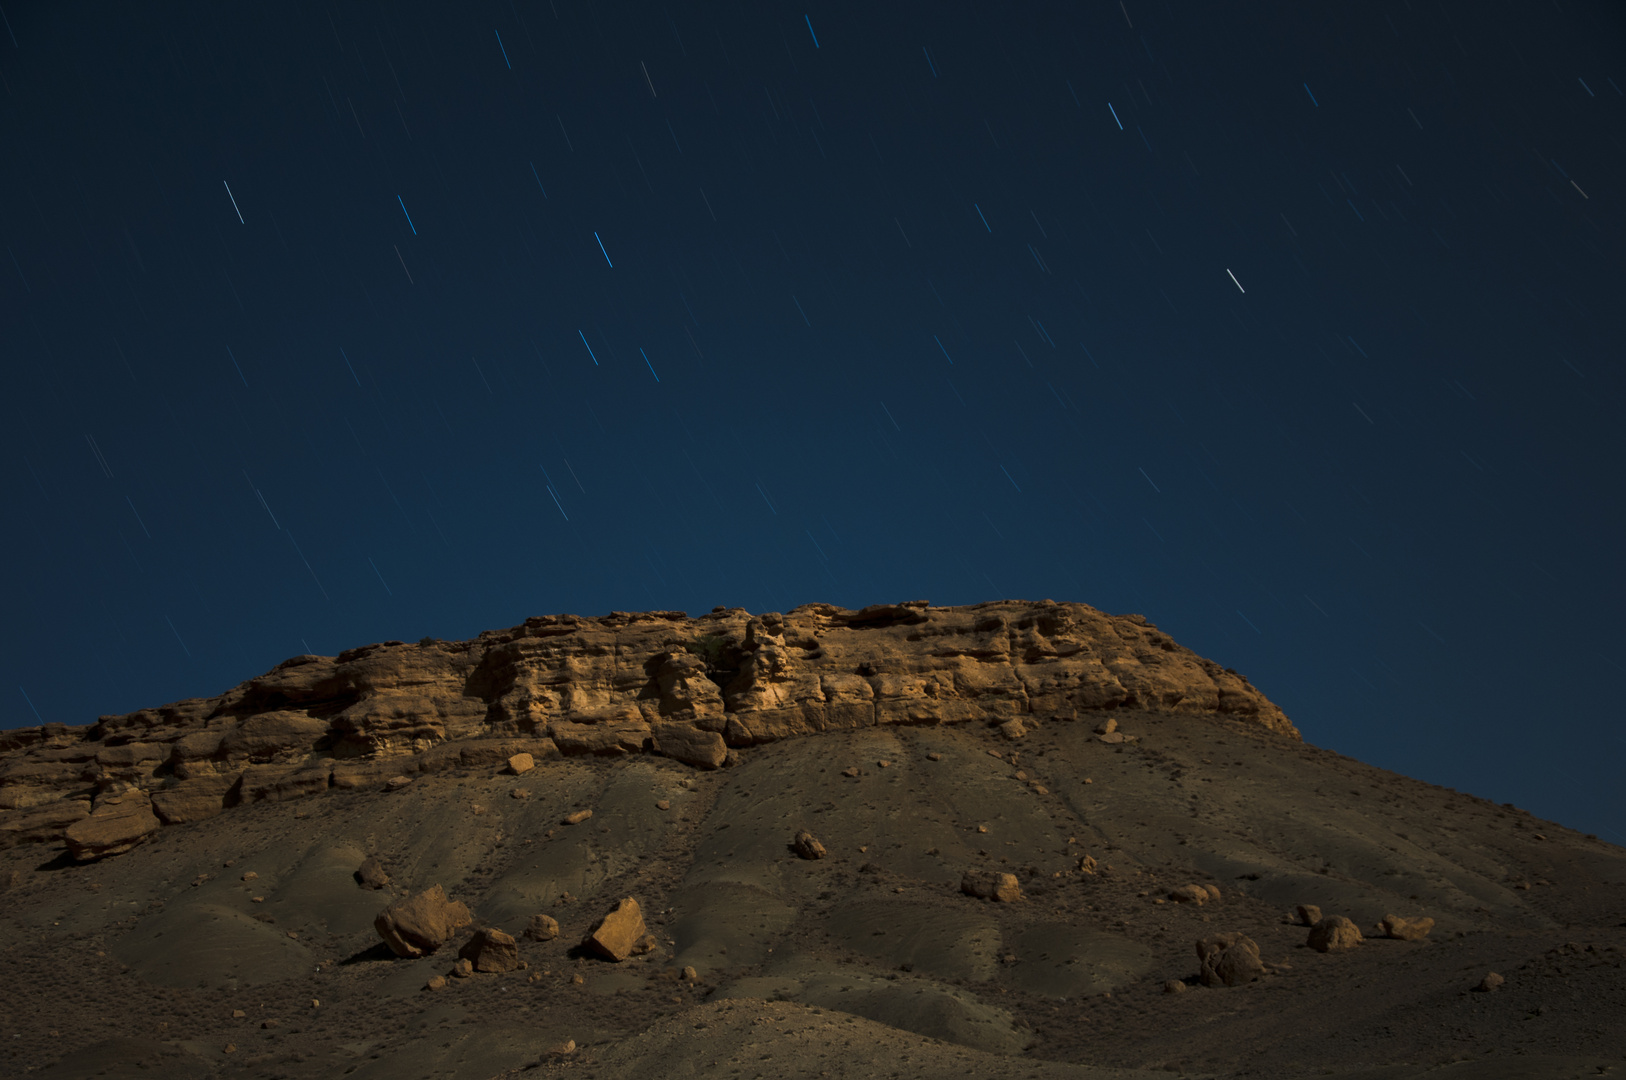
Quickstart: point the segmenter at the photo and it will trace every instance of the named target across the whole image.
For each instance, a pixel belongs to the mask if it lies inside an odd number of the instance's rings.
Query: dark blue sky
[[[928,600],[939,605],[1048,597],[1145,615],[1184,644],[1250,676],[1318,745],[1626,842],[1622,538],[1622,183],[1626,176],[1626,20],[1618,3],[1546,2],[875,4],[681,3],[49,4],[8,0],[0,49],[0,365],[5,588],[0,724],[71,723],[223,690],[292,656],[390,639],[461,638],[546,613]]]

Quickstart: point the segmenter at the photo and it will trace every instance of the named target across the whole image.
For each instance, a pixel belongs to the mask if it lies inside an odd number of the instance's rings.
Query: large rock
[[[656,729],[654,739],[656,752],[690,765],[707,769],[720,768],[726,758],[727,748],[723,735],[684,724],[667,724]]]
[[[527,940],[539,942],[551,940],[559,936],[560,929],[557,920],[545,914],[536,914],[531,917],[523,934]]]
[[[1200,905],[1207,903],[1211,898],[1209,893],[1203,886],[1195,884],[1187,884],[1171,890],[1168,894],[1168,899],[1173,902],[1180,903],[1193,903]]]
[[[962,878],[961,891],[967,895],[1002,902],[1016,902],[1023,898],[1018,879],[1015,874],[987,871],[966,871]]]
[[[469,961],[477,972],[501,973],[519,969],[522,965],[518,953],[517,942],[512,936],[497,928],[486,928],[477,931],[458,953],[460,957]]]
[[[360,886],[374,890],[379,890],[388,886],[391,880],[382,863],[376,856],[370,856],[365,859],[354,873],[354,878]]]
[[[1214,935],[1200,939],[1194,944],[1200,965],[1200,979],[1204,986],[1238,986],[1252,981],[1264,974],[1265,968],[1260,958],[1257,944],[1239,931]]]
[[[1347,917],[1340,915],[1330,915],[1324,917],[1311,927],[1306,944],[1311,948],[1319,952],[1340,951],[1351,949],[1359,945],[1363,939],[1359,928]]]
[[[635,954],[648,934],[638,901],[628,896],[596,923],[582,942],[583,947],[607,959],[620,962]]]
[[[802,830],[795,834],[792,847],[796,855],[805,860],[816,860],[822,858],[826,855],[826,848],[810,831]]]
[[[1402,940],[1412,941],[1424,939],[1436,923],[1433,918],[1427,917],[1411,919],[1391,914],[1385,916],[1378,926],[1385,937]]]
[[[146,793],[138,789],[130,789],[124,793],[99,800],[89,816],[69,825],[63,834],[69,851],[76,860],[85,861],[128,851],[160,827],[161,823],[153,812],[151,802]]]
[[[453,937],[457,931],[473,921],[472,913],[463,902],[448,900],[443,888],[437,884],[389,907],[375,918],[374,928],[387,945],[399,956],[413,958],[433,953]]]
[[[172,786],[151,793],[151,804],[156,814],[165,825],[175,825],[206,819],[222,813],[237,792],[240,772],[201,776],[182,781]]]

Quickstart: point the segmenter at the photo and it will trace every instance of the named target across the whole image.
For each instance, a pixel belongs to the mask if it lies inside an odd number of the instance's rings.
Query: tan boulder
[[[1027,733],[1027,728],[1020,720],[1013,718],[1006,721],[999,726],[1000,733],[1008,740],[1017,740],[1023,738]]]
[[[714,769],[721,767],[725,761],[728,750],[722,734],[683,724],[668,724],[655,729],[654,744],[656,752],[673,759],[699,768]]]
[[[1264,974],[1265,968],[1260,959],[1257,943],[1239,932],[1214,935],[1200,939],[1194,944],[1201,968],[1200,979],[1204,986],[1238,986],[1252,981]]]
[[[162,826],[160,820],[154,815],[149,797],[138,789],[131,789],[121,794],[97,800],[90,815],[68,826],[63,835],[70,853],[76,860],[85,861],[128,851]]]
[[[961,891],[967,895],[1002,902],[1016,902],[1023,898],[1018,879],[1015,874],[998,872],[967,870],[962,878]]]
[[[542,913],[531,916],[523,935],[529,941],[541,942],[551,940],[559,935],[560,929],[557,920]]]
[[[637,952],[647,932],[638,902],[628,896],[596,923],[582,942],[582,946],[610,960],[621,962]]]
[[[1116,732],[1118,726],[1116,718],[1109,717],[1094,729],[1096,735],[1107,735]]]
[[[447,942],[459,929],[473,922],[472,912],[461,902],[448,900],[442,887],[437,884],[386,909],[375,918],[375,929],[386,943],[400,957],[418,957],[432,953]]]
[[[455,960],[451,973],[452,976],[458,978],[468,978],[472,977],[474,970],[472,961],[465,957]]]
[[[580,824],[593,816],[593,811],[590,809],[582,809],[567,815],[562,819],[562,823],[568,825]]]
[[[1315,905],[1301,905],[1296,906],[1295,916],[1299,925],[1312,926],[1321,921],[1321,909]]]
[[[792,846],[796,854],[804,860],[814,860],[822,858],[826,855],[826,850],[820,841],[807,830],[801,830],[795,835]]]
[[[1222,895],[1221,891],[1217,885],[1210,883],[1205,883],[1200,886],[1208,893],[1209,900],[1217,902],[1222,899]]]
[[[1363,939],[1359,928],[1344,915],[1331,915],[1324,917],[1311,927],[1306,944],[1311,948],[1319,952],[1340,951],[1351,949],[1359,945]]]
[[[1200,905],[1205,904],[1210,899],[1210,895],[1206,889],[1196,884],[1187,884],[1171,890],[1168,894],[1168,900],[1178,903],[1194,903]]]
[[[1097,735],[1098,741],[1109,744],[1121,744],[1125,742],[1126,738],[1125,734],[1119,731],[1113,731],[1105,734]]]
[[[369,855],[354,873],[354,877],[358,884],[365,888],[376,890],[384,888],[389,885],[391,880],[379,859]]]
[[[521,965],[515,938],[498,928],[486,928],[477,931],[459,952],[460,957],[469,960],[477,971],[491,973],[501,973],[519,969]]]
[[[1390,914],[1384,917],[1379,926],[1384,937],[1409,941],[1421,940],[1426,937],[1434,925],[1434,919],[1427,917],[1411,919]]]
[[[1180,993],[1185,992],[1188,988],[1186,984],[1183,980],[1166,980],[1162,990],[1166,993]]]
[[[516,775],[521,775],[532,770],[535,766],[535,759],[531,753],[517,753],[508,758],[506,764],[510,772]]]

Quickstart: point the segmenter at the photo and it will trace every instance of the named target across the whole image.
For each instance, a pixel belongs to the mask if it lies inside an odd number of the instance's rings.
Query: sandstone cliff
[[[702,768],[723,765],[738,748],[829,730],[884,725],[970,724],[1013,731],[1076,721],[1096,711],[1145,709],[1233,716],[1295,741],[1300,736],[1283,712],[1238,675],[1176,644],[1139,615],[1110,616],[1078,603],[1003,601],[943,609],[916,600],[853,611],[826,604],[806,604],[785,614],[719,608],[695,620],[680,612],[611,613],[605,617],[544,616],[467,641],[384,642],[330,656],[300,655],[220,695],[103,717],[88,726],[47,725],[0,733],[0,844],[64,839],[77,859],[117,854],[159,827],[208,817],[244,802],[285,799],[529,753],[538,764],[565,755],[658,753]]]

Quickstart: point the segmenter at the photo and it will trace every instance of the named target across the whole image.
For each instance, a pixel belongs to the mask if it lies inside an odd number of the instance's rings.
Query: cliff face
[[[1281,710],[1235,673],[1180,647],[1139,615],[1108,616],[1084,604],[1008,601],[939,609],[917,600],[853,611],[822,603],[757,616],[723,607],[695,620],[680,612],[612,613],[603,617],[545,616],[465,642],[381,643],[326,657],[303,654],[220,695],[110,716],[84,727],[52,725],[0,733],[0,844],[62,838],[79,859],[125,851],[160,826],[205,818],[242,802],[291,798],[464,764],[495,762],[524,751],[540,763],[563,755],[659,753],[704,768],[728,763],[741,747],[824,731],[880,725],[1007,724],[1006,737],[1040,724],[1072,722],[1101,711],[1146,709],[1230,715],[1295,741],[1299,734]]]

